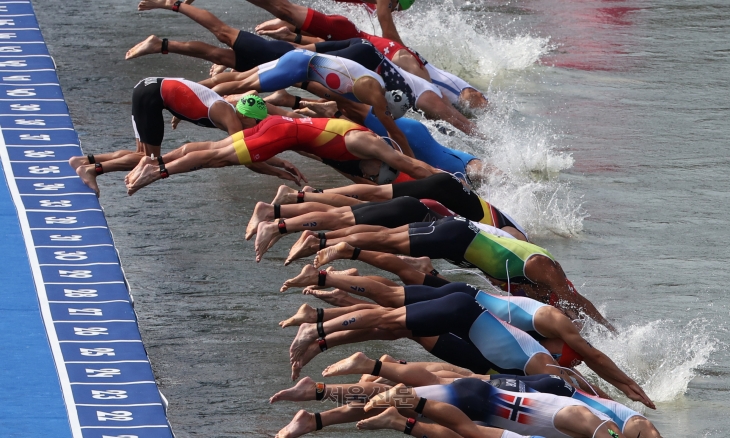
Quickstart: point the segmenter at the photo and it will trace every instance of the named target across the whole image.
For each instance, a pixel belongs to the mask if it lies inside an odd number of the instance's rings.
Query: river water
[[[495,108],[477,118],[490,141],[435,134],[442,142],[492,161],[506,176],[481,189],[483,195],[525,225],[537,243],[549,249],[581,291],[614,321],[622,333],[613,338],[590,326],[585,334],[642,384],[659,408],[646,414],[666,437],[726,437],[730,428],[730,372],[728,351],[730,206],[728,101],[730,4],[707,0],[610,1],[590,0],[440,1],[421,0],[396,20],[403,38],[434,64],[458,74],[488,93]],[[282,240],[256,265],[252,243],[241,238],[256,200],[270,200],[280,182],[236,167],[174,176],[127,198],[121,173],[100,176],[101,198],[134,294],[141,329],[160,387],[170,401],[169,417],[178,437],[273,436],[300,407],[288,402],[268,405],[268,396],[289,385],[287,349],[295,331],[279,329],[275,323],[292,314],[302,302],[317,303],[296,293],[278,294],[280,283],[297,273],[304,262],[281,266],[294,237]],[[137,13],[133,2],[94,2],[37,0],[34,4],[85,152],[96,153],[134,147],[130,118],[131,88],[146,76],[171,76],[202,80],[210,64],[174,55],[155,55],[125,62],[123,53],[148,35],[216,43],[214,37],[187,18],[165,11]],[[374,342],[331,350],[315,359],[302,373],[315,378],[326,365],[361,349],[371,356],[386,353],[411,360],[425,360],[429,356],[413,344],[404,342]],[[195,5],[207,8],[233,26],[249,30],[269,15],[240,0],[199,1]],[[223,138],[223,133],[182,124],[177,131],[167,130],[163,151],[187,142]],[[283,155],[300,166],[315,187],[330,187],[346,183],[333,172],[291,153]],[[363,10],[321,1],[317,9],[349,15],[365,30],[377,29]],[[319,434],[346,436],[363,435],[350,424]],[[450,277],[480,283],[475,275],[454,271]],[[330,408],[313,401],[301,406],[311,411]]]

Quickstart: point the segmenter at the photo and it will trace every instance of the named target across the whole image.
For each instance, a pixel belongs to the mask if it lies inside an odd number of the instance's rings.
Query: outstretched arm
[[[655,405],[638,384],[621,370],[608,356],[593,346],[581,336],[578,330],[569,318],[555,311],[556,316],[549,319],[553,320],[549,325],[551,333],[545,333],[546,336],[552,336],[560,338],[577,353],[582,356],[586,365],[602,378],[626,394],[630,399],[641,402],[651,409],[656,409]]]
[[[395,41],[405,46],[398,32],[393,19],[391,6],[393,3],[398,4],[396,0],[377,0],[376,12],[378,20],[381,26],[382,33],[382,37]]]

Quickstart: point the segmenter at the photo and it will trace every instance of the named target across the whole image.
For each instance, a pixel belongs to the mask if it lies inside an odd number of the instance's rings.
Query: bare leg
[[[299,5],[293,4],[287,0],[247,0],[251,3],[269,12],[276,17],[288,23],[292,24],[297,28],[301,28],[307,16],[307,8]],[[257,32],[259,29],[257,26]]]
[[[335,210],[337,208],[324,204],[310,202],[293,205],[280,205],[280,214],[281,218],[295,218],[308,213],[317,212],[327,212]],[[259,223],[266,221],[270,221],[275,219],[275,208],[273,204],[268,204],[261,202],[257,202],[253,213],[246,230],[246,240],[248,240],[256,233]],[[282,187],[289,188],[286,186],[280,186]]]
[[[168,43],[168,52],[206,60],[226,67],[235,68],[235,53],[230,49],[226,49],[210,45],[206,43],[198,41],[181,42],[169,40]],[[125,55],[125,59],[131,59],[151,54],[161,54],[162,48],[162,39],[152,35],[129,50]]]
[[[363,396],[374,395],[390,388],[390,386],[365,382],[367,383],[349,384],[331,384],[325,385],[321,400],[325,399],[341,403],[347,402],[352,400],[353,396]],[[316,382],[309,377],[305,377],[293,387],[285,390],[280,391],[270,398],[270,403],[281,401],[311,401],[316,400]]]
[[[406,230],[384,235],[383,233],[377,232],[367,232],[350,235],[342,238],[329,239],[325,242],[327,247],[336,245],[341,242],[345,242],[354,247],[358,247],[365,250],[377,251],[410,255],[410,244],[407,228]],[[285,263],[288,264],[292,261],[315,253],[319,250],[320,240],[313,235],[304,236],[293,246]]]
[[[381,368],[378,375],[393,382],[403,383],[408,386],[421,386],[447,384],[452,382],[453,378],[442,379],[435,374],[429,371],[421,363],[409,363],[405,364],[388,362],[381,362]],[[355,374],[371,374],[375,366],[375,360],[368,358],[365,354],[358,352],[347,358],[327,367],[322,373],[323,377],[328,377]]]
[[[187,16],[201,25],[214,34],[219,41],[231,47],[238,36],[239,30],[231,27],[227,25],[210,12],[187,4],[179,8],[178,12]],[[138,6],[138,10],[165,9],[172,9],[175,0],[142,0]]]
[[[390,407],[378,415],[358,422],[357,428],[363,430],[371,430],[390,429],[398,431],[403,431],[406,425],[407,419],[399,413],[395,407]],[[447,438],[463,438],[459,434],[438,424],[430,424],[418,421],[411,431],[411,436],[418,437]],[[501,430],[498,434],[490,435],[481,435],[480,438],[501,438]],[[370,412],[379,412],[379,410],[371,410]]]
[[[301,305],[296,314],[289,318],[279,323],[280,327],[285,328],[291,326],[298,326],[307,323],[313,324],[317,322],[317,316],[316,309],[305,303]],[[364,309],[370,309],[380,307],[373,304],[358,304],[353,306],[322,309],[324,310],[323,321],[328,321],[349,313]]]
[[[339,229],[355,225],[355,219],[354,215],[349,207],[343,207],[341,208],[335,208],[328,211],[319,211],[308,213],[295,217],[289,217],[288,222],[284,221],[286,225],[285,229],[287,233],[309,230],[318,230]],[[256,246],[257,262],[261,257],[282,235],[281,221],[278,223],[260,222],[257,231]],[[301,210],[300,206],[285,206],[288,207],[297,207],[296,209]]]
[[[352,297],[345,291],[338,289],[331,291],[318,290],[314,288],[306,287],[301,294],[313,296],[331,305],[339,307],[345,307],[357,304],[370,304],[365,301]]]
[[[377,308],[361,310],[343,315],[323,323],[324,334],[347,330],[354,330],[374,328],[379,328],[385,330],[402,330],[407,329],[405,320],[406,312],[406,307],[396,309]],[[319,337],[317,327],[313,324],[302,324],[297,334],[290,347],[290,358],[292,362],[297,361],[302,353],[311,342]]]
[[[306,186],[304,192],[303,202],[313,202],[325,204],[337,207],[356,205],[367,201],[360,200],[353,197],[332,193],[314,193],[310,191],[306,191]],[[293,204],[297,202],[297,192],[292,190],[282,193],[280,187],[280,192],[278,192],[271,204]],[[371,187],[372,186],[363,184],[363,186]]]

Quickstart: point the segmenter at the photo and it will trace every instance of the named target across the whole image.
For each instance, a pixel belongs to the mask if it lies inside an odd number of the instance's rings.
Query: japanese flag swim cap
[[[241,114],[258,120],[262,120],[267,117],[268,113],[266,103],[259,96],[251,94],[253,95],[246,95],[241,98],[236,105],[236,110]]]
[[[405,115],[409,108],[410,107],[408,98],[403,91],[399,90],[393,90],[385,92],[385,97],[388,105],[388,109],[391,113],[394,119],[397,119]]]

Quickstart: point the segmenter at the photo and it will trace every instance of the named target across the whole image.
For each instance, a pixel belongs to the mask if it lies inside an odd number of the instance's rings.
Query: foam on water
[[[677,321],[661,320],[620,328],[618,336],[608,336],[606,330],[594,325],[584,330],[583,336],[597,348],[609,356],[621,369],[626,371],[645,391],[654,402],[669,402],[686,392],[689,383],[697,373],[696,369],[706,364],[711,354],[716,351],[718,342],[710,332],[708,321],[699,317],[687,323],[682,328]],[[632,402],[616,389],[604,382],[600,386],[614,398],[638,411],[643,411],[643,405],[637,402]],[[599,377],[583,364],[578,370],[596,383]]]
[[[544,120],[527,114],[518,102],[520,93],[530,92],[539,77],[535,64],[552,49],[548,39],[526,34],[511,35],[490,25],[489,17],[455,7],[449,2],[439,5],[418,1],[406,14],[395,14],[396,24],[403,40],[435,65],[458,75],[486,93],[491,101],[491,110],[474,114],[474,120],[487,139],[481,139],[456,132],[447,136],[437,130],[444,122],[435,123],[423,120],[437,140],[446,146],[471,153],[499,169],[501,173],[479,189],[481,195],[509,214],[535,236],[552,233],[568,237],[581,231],[585,213],[580,206],[580,196],[573,193],[570,184],[559,179],[560,172],[573,166],[573,158],[561,150],[560,138]],[[381,34],[377,19],[363,7],[331,2],[322,2],[313,6],[324,12],[345,15],[366,32]]]

